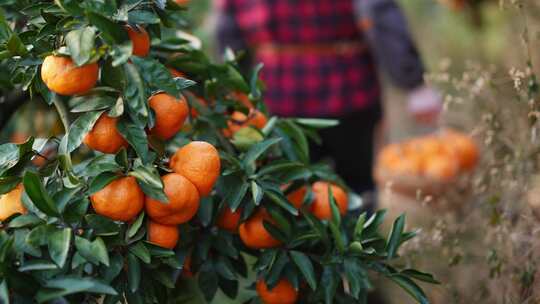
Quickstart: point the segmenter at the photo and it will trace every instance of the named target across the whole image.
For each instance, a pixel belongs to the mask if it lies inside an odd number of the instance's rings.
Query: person
[[[217,0],[217,41],[220,49],[230,48],[234,51],[247,50],[252,63],[264,62],[261,76],[267,87],[264,98],[271,113],[285,117],[318,117],[339,119],[340,125],[322,130],[321,134],[323,145],[312,147],[311,154],[315,161],[327,156],[333,159],[336,171],[355,192],[360,194],[372,191],[375,185],[372,176],[374,133],[383,117],[378,67],[385,71],[394,84],[406,91],[409,96],[408,111],[421,123],[434,123],[442,105],[436,92],[423,82],[424,67],[407,27],[406,21],[398,5],[391,0]]]

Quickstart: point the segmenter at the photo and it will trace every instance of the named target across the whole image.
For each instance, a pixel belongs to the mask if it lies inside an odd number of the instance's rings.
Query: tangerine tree
[[[308,140],[318,140],[316,130],[336,123],[328,120],[269,117],[262,101],[262,83],[258,80],[259,65],[248,75],[240,74],[235,53],[226,52],[223,64],[216,64],[177,32],[186,25],[185,8],[174,1],[30,0],[5,0],[0,2],[0,69],[11,77],[3,89],[26,92],[29,102],[46,103],[58,113],[66,132],[51,138],[32,138],[20,144],[8,143],[0,145],[0,303],[174,303],[211,301],[219,290],[231,299],[269,303],[364,303],[371,286],[369,272],[375,272],[394,281],[422,304],[428,301],[416,281],[437,283],[431,275],[396,265],[400,245],[415,236],[405,231],[404,215],[396,219],[387,238],[380,231],[384,210],[368,215],[347,213],[348,197],[346,185],[326,165],[310,163]],[[44,146],[54,146],[54,153],[41,154]],[[37,156],[47,161],[32,162]]]

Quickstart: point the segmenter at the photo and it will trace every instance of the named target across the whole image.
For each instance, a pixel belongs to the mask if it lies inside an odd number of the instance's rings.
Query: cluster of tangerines
[[[449,182],[453,180],[462,173],[472,170],[477,164],[479,153],[476,143],[468,136],[457,131],[448,129],[442,131],[438,134],[415,138],[399,143],[392,144],[382,149],[378,156],[376,168],[376,173],[384,172],[389,175],[408,177],[417,177],[438,182]]]
[[[178,225],[190,221],[198,211],[201,198],[210,194],[220,174],[221,163],[217,149],[207,142],[193,141],[178,149],[169,160],[170,173],[161,177],[168,202],[163,202],[145,195],[133,176],[123,176],[116,179],[100,190],[90,196],[93,209],[98,214],[116,221],[130,222],[136,218],[144,209],[149,218],[147,237],[150,242],[165,248],[175,248],[179,239]],[[80,66],[76,66],[70,57],[51,55],[45,58],[41,68],[42,80],[51,91],[66,96],[85,94],[94,87],[99,77],[99,67],[97,63],[91,63]],[[221,211],[216,222],[217,226],[232,233],[238,233],[241,240],[248,248],[259,249],[278,247],[283,244],[269,233],[264,226],[263,221],[274,222],[265,208],[261,208],[241,224],[242,209],[233,210],[225,206]],[[329,195],[330,188],[341,215],[345,214],[348,206],[348,196],[345,190],[335,184],[319,181],[310,186],[306,185],[289,193],[286,198],[298,209],[305,208],[320,220],[329,220],[333,216]],[[188,103],[182,95],[178,98],[161,92],[151,96],[147,102],[155,113],[155,125],[147,132],[163,140],[171,139],[181,130],[190,112]],[[83,141],[90,149],[108,154],[115,154],[129,145],[117,128],[118,118],[103,113],[85,136]],[[247,95],[240,93],[232,93],[229,98],[236,100],[249,109],[248,115],[238,111],[233,112],[223,133],[227,137],[231,137],[241,129],[249,127],[263,129],[267,122],[267,117],[253,106]],[[297,292],[287,280],[283,279],[270,291],[263,279],[257,282],[256,289],[264,303],[295,303],[297,298]],[[27,212],[21,200],[23,185],[19,184],[14,190],[0,197],[0,222],[15,214]],[[143,27],[126,26],[126,30],[133,44],[133,54],[137,56],[146,56],[150,49],[150,37]],[[190,274],[190,259],[188,255],[184,267],[185,273]],[[170,69],[172,77],[184,77],[183,73]],[[304,207],[304,203],[311,192],[311,203]],[[191,112],[192,117],[196,117],[199,113],[192,107]],[[209,105],[203,99],[197,98],[202,105]]]

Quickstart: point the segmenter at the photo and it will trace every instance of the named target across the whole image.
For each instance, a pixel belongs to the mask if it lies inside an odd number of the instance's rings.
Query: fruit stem
[[[66,108],[64,106],[61,102],[60,98],[57,96],[55,96],[51,99],[53,99],[53,103],[56,109],[64,128],[66,135],[69,129],[69,120],[68,120]]]

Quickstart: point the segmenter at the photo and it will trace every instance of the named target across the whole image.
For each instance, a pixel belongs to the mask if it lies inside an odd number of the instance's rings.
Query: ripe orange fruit
[[[156,245],[166,248],[171,249],[175,248],[179,238],[179,234],[178,227],[173,225],[172,226],[168,225],[164,225],[157,223],[151,220],[148,225],[148,241]]]
[[[348,196],[346,192],[340,187],[336,185],[327,182],[319,181],[313,184],[313,190],[315,198],[311,205],[311,211],[313,215],[322,220],[328,220],[332,218],[332,213],[329,198],[329,187],[331,188],[334,199],[339,210],[341,215],[343,215],[347,212],[348,202]]]
[[[256,290],[258,295],[264,304],[293,304],[297,302],[298,296],[298,292],[292,285],[289,281],[285,279],[281,279],[272,289],[268,289],[267,285],[263,279],[259,279],[256,284]]]
[[[206,142],[200,141],[194,141],[177,150],[170,160],[170,166],[173,171],[182,175],[194,184],[198,190],[201,197],[207,196],[211,191],[216,181],[220,174],[220,168],[221,166],[219,154],[216,148],[212,145]]]
[[[136,56],[143,57],[147,56],[150,50],[150,39],[149,35],[146,30],[142,27],[137,25],[136,27],[130,26],[125,27],[129,37],[132,42],[132,54]]]
[[[450,181],[455,178],[458,172],[458,167],[454,159],[449,155],[442,154],[438,155],[433,155],[425,160],[424,167],[424,175],[427,177],[432,178],[439,181]]]
[[[199,194],[195,186],[186,178],[180,174],[175,173],[171,173],[161,177],[164,185],[164,191],[168,199],[168,203],[158,201],[150,197],[146,197],[146,211],[152,220],[163,225],[175,225],[187,222],[196,214],[199,207],[200,199]]]
[[[292,192],[287,195],[287,198],[292,204],[297,209],[298,209],[302,206],[308,189],[307,186],[302,186],[302,187]]]
[[[190,0],[175,0],[175,2],[179,5],[183,6],[189,4]]]
[[[134,176],[127,176],[115,180],[99,191],[90,196],[91,203],[96,213],[114,220],[127,222],[136,217],[141,211],[143,209],[145,197]]]
[[[11,216],[18,213],[22,214],[26,214],[27,210],[22,203],[21,198],[24,188],[22,182],[13,189],[11,191],[0,196],[0,221],[4,221]]]
[[[470,170],[474,168],[478,162],[479,154],[478,148],[474,141],[468,136],[453,130],[448,130],[443,133],[442,137],[447,143],[450,147],[456,154],[458,158],[460,167],[465,170]]]
[[[447,148],[441,139],[437,137],[433,136],[428,136],[426,137],[416,138],[404,143],[404,149],[406,154],[414,154],[424,156],[429,155],[433,155],[446,152]]]
[[[253,109],[254,107],[254,106],[250,100],[248,95],[242,92],[236,91],[235,92],[231,92],[229,95],[230,98],[238,101],[243,105],[249,109]]]
[[[281,241],[277,240],[266,230],[263,224],[264,220],[272,223],[272,219],[265,209],[259,209],[258,211],[239,226],[239,234],[241,239],[246,246],[252,248],[256,249],[263,248],[272,248],[281,245]]]
[[[168,69],[171,74],[173,78],[179,77],[184,78],[186,78],[186,75],[184,73],[177,70],[173,68],[168,68]]]
[[[391,168],[392,172],[399,175],[408,176],[421,176],[423,169],[423,165],[425,158],[424,156],[417,154],[407,154],[406,156],[399,160],[399,162],[394,163]]]
[[[224,207],[221,212],[217,220],[216,225],[220,228],[228,231],[232,233],[237,233],[240,220],[242,212],[242,209],[237,209],[234,213],[231,208],[227,207]]]
[[[84,143],[91,149],[104,153],[115,154],[123,147],[129,147],[127,142],[118,131],[116,126],[118,118],[111,118],[104,112],[97,121],[90,132],[84,137]]]
[[[241,129],[250,126],[260,129],[264,128],[267,122],[267,118],[264,114],[257,110],[251,110],[248,116],[241,112],[235,111],[231,116],[231,118],[228,122],[228,129],[225,130],[224,133],[226,137],[229,137]]]
[[[71,58],[59,56],[50,55],[45,58],[41,67],[41,77],[46,86],[52,91],[61,95],[68,95],[66,96],[85,93],[94,87],[98,79],[99,73],[99,67],[97,63],[91,63],[78,67],[74,63]]]
[[[156,116],[155,125],[149,132],[163,140],[169,139],[178,133],[181,129],[188,115],[188,107],[186,99],[182,96],[179,100],[173,96],[163,93],[159,93],[150,97],[149,102],[150,107],[154,110]]]

